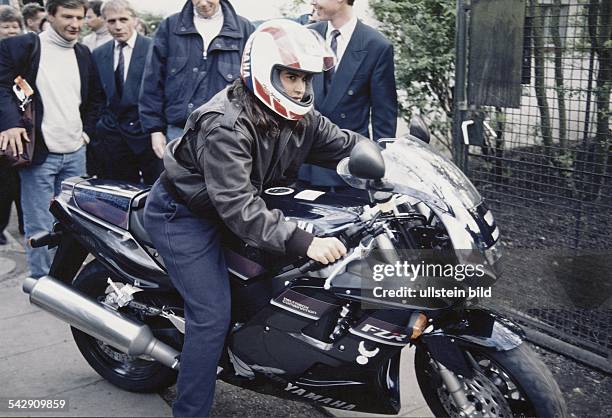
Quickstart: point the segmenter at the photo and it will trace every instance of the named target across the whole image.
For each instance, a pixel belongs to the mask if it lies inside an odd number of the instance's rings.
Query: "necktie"
[[[119,42],[119,53],[117,66],[114,74],[116,87],[116,91],[118,96],[122,96],[124,83],[124,72],[125,68],[124,57],[123,51],[127,43],[123,42]]]
[[[337,54],[337,39],[340,34],[340,30],[335,29],[330,33],[331,41],[330,45],[333,52],[336,58],[336,66],[338,65]],[[325,90],[325,95],[329,91],[336,67],[324,72]]]

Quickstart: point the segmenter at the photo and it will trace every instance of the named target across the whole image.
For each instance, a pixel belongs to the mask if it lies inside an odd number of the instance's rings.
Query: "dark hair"
[[[242,104],[248,118],[255,126],[259,135],[264,136],[268,135],[273,136],[279,135],[280,131],[280,122],[282,118],[274,113],[267,107],[261,103],[259,99],[247,88],[242,79],[238,79],[229,87],[228,96],[230,100]],[[299,132],[304,128],[303,121],[299,121],[294,128],[295,132]]]
[[[41,12],[45,12],[45,8],[36,3],[29,3],[24,6],[21,11],[23,17],[24,23],[28,24],[27,23],[27,19],[31,19],[35,18],[37,14]]]
[[[88,8],[88,4],[86,0],[48,0],[46,5],[46,9],[48,14],[54,16],[58,8],[58,7],[62,7],[70,9],[74,9],[83,8],[84,12],[86,12]]]
[[[347,4],[351,6],[353,6],[354,2],[354,0],[347,0]]]
[[[88,4],[89,8],[94,12],[96,16],[100,17],[102,15],[101,8],[102,10],[103,1],[93,0],[94,1],[89,1]]]
[[[18,10],[11,6],[6,5],[2,5],[0,8],[0,22],[17,22],[22,29],[23,23],[20,14]]]
[[[48,22],[46,15],[40,22],[39,27],[40,28],[38,28],[41,33],[43,30],[44,25],[47,21]]]

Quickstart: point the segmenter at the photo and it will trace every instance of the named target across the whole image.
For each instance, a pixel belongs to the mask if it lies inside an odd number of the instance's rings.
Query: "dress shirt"
[[[128,40],[125,47],[123,48],[124,62],[124,72],[123,77],[124,81],[126,80],[129,68],[129,65],[136,41],[137,36],[137,32],[134,30],[133,34]],[[116,39],[114,42],[114,59],[113,70],[116,70],[118,63],[120,48],[119,43]]]
[[[339,30],[340,34],[337,38],[337,51],[336,55],[337,61],[336,68],[338,67],[354,31],[357,24],[357,19],[354,15],[346,24],[339,28],[334,28],[330,21],[328,21],[326,36],[326,41],[327,45],[331,47],[330,43],[331,41],[331,32],[336,29]]]

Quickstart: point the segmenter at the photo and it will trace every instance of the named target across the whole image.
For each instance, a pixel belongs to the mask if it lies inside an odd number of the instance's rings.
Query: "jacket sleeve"
[[[20,70],[15,58],[11,52],[14,47],[10,37],[0,42],[0,132],[4,131],[11,128],[19,127],[23,127],[21,120],[21,114],[14,96],[12,89],[14,83],[14,79]],[[31,80],[26,81],[31,82]]]
[[[95,139],[96,125],[105,101],[105,94],[102,87],[97,68],[93,57],[89,51],[87,51],[89,60],[88,81],[88,95],[86,99],[82,110],[83,116],[83,126],[84,130],[93,142]]]
[[[394,138],[396,134],[398,111],[398,107],[396,86],[394,68],[394,59],[393,46],[388,44],[378,59],[371,78],[370,85],[372,108],[371,120],[373,139],[377,140],[381,138]]]
[[[255,187],[251,183],[252,158],[251,151],[252,138],[247,133],[219,127],[212,130],[204,140],[204,145],[198,156],[198,162],[204,172],[207,189],[210,200],[228,228],[246,242],[256,247],[281,253],[304,256],[314,237],[313,235],[297,227],[295,223],[287,221],[280,210],[269,210]]]
[[[167,124],[164,114],[164,85],[166,77],[166,63],[168,51],[169,19],[164,19],[160,24],[147,55],[145,67],[139,97],[139,107],[140,119],[144,131],[149,133],[156,132],[166,132]]]
[[[335,169],[338,162],[349,155],[355,144],[362,140],[368,140],[368,138],[352,131],[341,129],[326,117],[322,115],[317,111],[313,111],[312,118],[314,119],[309,125],[313,132],[308,132],[305,134],[313,136],[313,143],[308,156],[305,162],[325,167]]]

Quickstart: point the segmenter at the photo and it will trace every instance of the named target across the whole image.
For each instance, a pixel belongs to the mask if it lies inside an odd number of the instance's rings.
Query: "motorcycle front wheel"
[[[462,348],[469,364],[473,364],[473,378],[460,378],[468,400],[475,407],[477,416],[490,417],[511,417],[515,416],[534,417],[567,417],[566,407],[559,389],[549,370],[525,343],[511,350],[498,352],[494,351]],[[427,351],[418,346],[415,356],[415,367],[418,384],[427,403],[435,416],[461,417],[460,411],[444,384]]]
[[[177,378],[177,372],[151,359],[145,359],[128,355],[105,343],[71,326],[73,337],[79,350],[87,362],[95,371],[112,384],[127,391],[145,393],[156,392],[173,385]],[[86,265],[73,281],[72,286],[94,299],[99,300],[104,298],[108,278],[115,280],[110,272],[98,261],[93,261]]]

